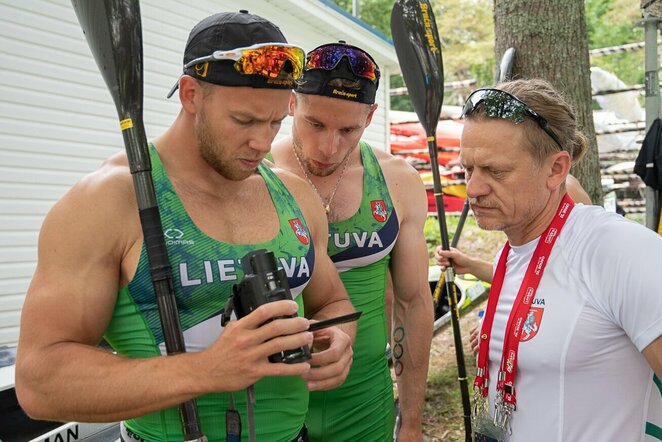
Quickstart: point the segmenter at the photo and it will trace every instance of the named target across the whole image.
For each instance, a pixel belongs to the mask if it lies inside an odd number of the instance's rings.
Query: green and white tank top
[[[363,195],[358,211],[347,219],[329,224],[328,254],[334,262],[352,302],[355,308],[364,312],[359,320],[354,350],[354,363],[346,386],[359,381],[360,373],[370,376],[376,370],[383,370],[385,366],[384,352],[387,340],[387,332],[385,312],[385,284],[391,252],[399,233],[399,222],[380,165],[368,143],[360,142],[360,151],[364,169],[363,184]]]
[[[341,387],[332,390],[311,393],[307,421],[311,441],[320,442],[351,441],[380,442],[392,439],[393,425],[393,386],[385,355],[387,336],[387,319],[385,313],[385,288],[390,256],[399,232],[399,222],[380,166],[370,146],[362,142],[359,146],[364,169],[362,199],[358,211],[347,219],[329,224],[329,236],[328,253],[334,262],[354,307],[364,313],[358,320],[354,349],[354,360],[347,378]]]
[[[299,207],[281,180],[264,164],[259,165],[258,172],[265,181],[278,214],[280,226],[279,232],[272,240],[257,244],[233,244],[216,241],[201,231],[193,222],[186,211],[166,174],[155,148],[150,144],[150,154],[153,168],[152,172],[172,274],[180,320],[184,334],[187,351],[199,351],[215,341],[222,332],[220,317],[231,294],[233,285],[239,283],[243,276],[240,260],[247,252],[266,248],[274,253],[278,263],[285,271],[293,296],[299,305],[299,314],[303,315],[303,301],[300,295],[310,278],[314,267],[314,251],[309,231]],[[130,283],[119,291],[114,312],[104,337],[119,354],[135,358],[160,356],[165,353],[162,331],[144,243],[136,273]],[[303,424],[308,404],[308,394],[305,382],[297,377],[263,379],[255,385],[256,398],[255,419],[258,439],[273,441],[290,441],[296,436]],[[139,418],[126,421],[125,426],[148,441],[182,441],[183,437],[177,409],[171,408]],[[197,398],[197,403],[203,431],[211,441],[225,441],[225,412],[228,407],[229,394],[215,393]],[[245,393],[235,394],[236,406],[242,416],[242,422],[247,423]]]

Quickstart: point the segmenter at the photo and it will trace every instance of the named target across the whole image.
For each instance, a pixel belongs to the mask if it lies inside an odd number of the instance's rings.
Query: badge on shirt
[[[289,223],[293,231],[301,243],[305,245],[309,245],[309,238],[308,234],[304,228],[299,218],[289,219]]]
[[[387,219],[387,214],[384,200],[372,200],[371,203],[372,213],[374,218],[379,222],[385,222]]]
[[[539,330],[542,318],[544,312],[544,308],[540,307],[531,307],[529,310],[522,329],[522,333],[520,337],[520,342],[525,342],[530,340],[534,338]]]

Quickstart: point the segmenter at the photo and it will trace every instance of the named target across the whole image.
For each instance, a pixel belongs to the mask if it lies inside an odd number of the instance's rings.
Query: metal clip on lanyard
[[[511,422],[513,414],[516,409],[516,404],[504,401],[504,396],[505,390],[497,390],[497,396],[495,402],[495,409],[493,423],[496,427],[504,431],[508,435],[512,434]],[[499,374],[499,381],[502,382],[505,376],[505,372],[501,371]],[[513,394],[512,388],[508,394]]]

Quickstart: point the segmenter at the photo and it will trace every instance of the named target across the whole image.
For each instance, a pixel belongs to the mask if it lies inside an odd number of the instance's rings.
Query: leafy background
[[[493,0],[431,0],[437,21],[437,25],[442,42],[445,82],[476,79],[478,86],[492,84],[495,68],[493,10]],[[631,0],[585,0],[585,7],[589,49],[593,49],[643,41],[645,32],[637,24],[642,18],[639,2]],[[594,57],[590,60],[592,65],[614,73],[627,84],[644,84],[644,55],[643,50]],[[359,18],[390,37],[390,17],[393,0],[359,0]],[[457,105],[462,103],[469,89],[446,92],[444,100],[445,104]],[[395,110],[412,110],[408,96],[397,96],[391,98],[391,108]],[[352,13],[352,0],[332,0],[341,7]],[[392,76],[390,84],[392,88],[404,86],[402,76]]]

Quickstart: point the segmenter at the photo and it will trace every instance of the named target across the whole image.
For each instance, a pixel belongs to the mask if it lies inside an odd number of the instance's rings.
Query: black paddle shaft
[[[443,66],[440,41],[431,4],[428,0],[397,0],[394,5],[391,17],[391,27],[394,44],[404,80],[415,111],[426,132],[434,186],[435,199],[443,250],[449,250],[449,241],[439,174],[438,153],[436,138],[436,131],[443,101]],[[452,265],[445,270],[445,282],[448,295],[458,370],[458,378],[462,400],[466,442],[472,441],[471,420],[471,406],[469,396],[463,346],[459,322],[456,288],[454,282],[454,271]]]
[[[137,200],[141,224],[167,353],[171,355],[186,352],[172,280],[172,273],[167,254],[154,186],[151,175],[151,165],[143,121],[143,68],[142,35],[140,8],[138,0],[72,0],[73,6],[92,53],[114,101],[117,110]],[[191,400],[179,406],[185,441],[207,441],[200,428],[195,402]]]

